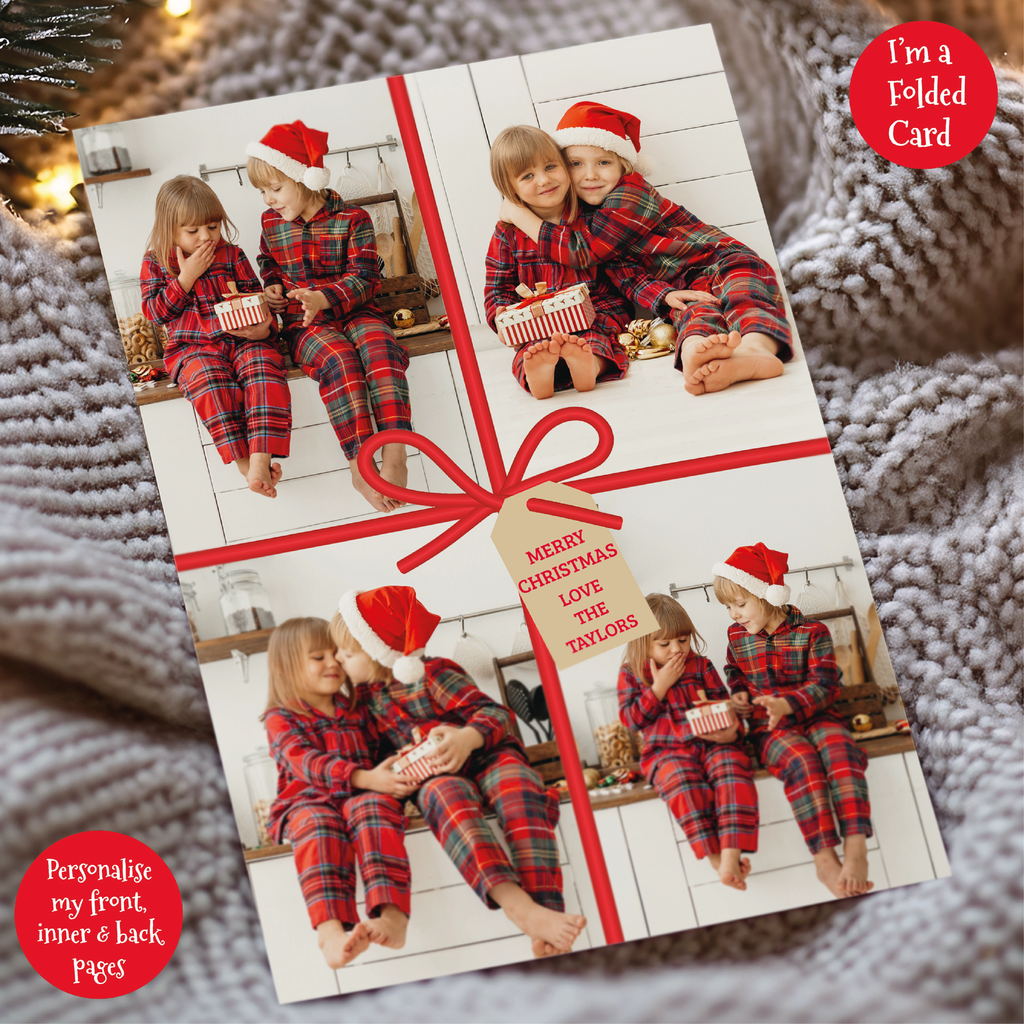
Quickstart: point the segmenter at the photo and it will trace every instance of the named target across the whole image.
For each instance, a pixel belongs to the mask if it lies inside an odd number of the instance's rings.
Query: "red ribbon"
[[[613,447],[613,428],[597,413],[584,407],[567,407],[547,415],[534,426],[523,441],[501,486],[496,492],[490,492],[470,478],[431,440],[413,431],[388,429],[377,433],[362,445],[357,458],[358,468],[364,479],[385,496],[417,505],[445,508],[458,515],[457,521],[441,534],[396,564],[404,574],[429,560],[494,512],[498,512],[508,497],[548,481],[563,481],[597,467],[605,461]],[[422,491],[398,486],[381,477],[373,460],[376,451],[390,443],[407,444],[428,456],[463,493]],[[591,455],[523,480],[527,467],[538,446],[551,430],[567,421],[582,421],[593,427],[598,435],[598,443]],[[622,528],[621,517],[546,499],[532,498],[526,503],[529,510],[614,529]]]

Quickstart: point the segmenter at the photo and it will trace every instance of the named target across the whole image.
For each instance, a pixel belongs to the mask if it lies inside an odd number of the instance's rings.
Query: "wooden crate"
[[[564,778],[564,771],[556,740],[526,747],[526,752],[531,765],[540,775],[545,784],[548,785]]]
[[[833,706],[836,711],[845,718],[847,723],[852,729],[852,718],[859,714],[867,714],[871,718],[873,728],[881,728],[887,725],[884,710],[884,703],[880,687],[872,682],[856,686],[843,687]]]

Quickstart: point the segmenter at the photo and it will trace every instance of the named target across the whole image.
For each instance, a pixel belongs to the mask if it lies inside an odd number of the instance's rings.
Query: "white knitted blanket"
[[[0,212],[0,1015],[4,1020],[766,1020],[1001,1021],[1021,1019],[1021,572],[1022,96],[1020,73],[1003,67],[996,123],[979,149],[952,168],[921,172],[892,168],[864,148],[853,129],[846,100],[850,61],[887,22],[860,2],[728,0],[683,3],[676,0],[419,0],[202,0],[181,33],[150,20],[148,43],[131,48],[111,120],[709,21],[714,24],[882,620],[952,864],[953,879],[544,962],[404,986],[334,1001],[277,1006],[174,572],[152,470],[121,354],[91,223],[83,214],[35,227]],[[185,911],[182,940],[168,968],[146,988],[117,1000],[81,1000],[57,991],[35,975],[16,946],[12,906],[22,873],[38,851],[69,832],[97,828],[131,832],[164,856],[180,883]],[[941,3],[942,14],[971,16],[972,5]]]

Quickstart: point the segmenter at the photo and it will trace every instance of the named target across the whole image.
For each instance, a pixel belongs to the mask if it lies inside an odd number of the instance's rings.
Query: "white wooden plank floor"
[[[720,392],[695,397],[685,392],[681,373],[674,369],[671,357],[634,362],[623,380],[600,385],[585,395],[572,390],[558,393],[550,399],[538,401],[520,387],[511,373],[512,351],[499,345],[487,326],[471,327],[480,370],[505,463],[508,467],[529,429],[544,416],[567,405],[583,406],[602,414],[615,433],[615,446],[607,461],[589,475],[596,475],[825,436],[824,429],[805,362],[799,358],[786,365],[783,375],[772,380],[740,383]],[[542,441],[528,471],[529,475],[580,458],[593,449],[597,435],[585,424],[564,424]]]

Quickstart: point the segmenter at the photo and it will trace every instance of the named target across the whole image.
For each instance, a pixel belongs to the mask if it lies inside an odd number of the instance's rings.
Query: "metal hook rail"
[[[833,569],[838,580],[838,568],[844,568],[848,570],[854,569],[854,561],[847,555],[842,561],[838,562],[794,568],[787,571],[784,575],[795,575],[803,573],[809,584],[809,572],[818,570]],[[672,597],[687,591],[703,590],[706,599],[710,604],[710,597],[707,589],[713,587],[713,581],[705,583],[682,586],[670,585],[669,592]]]
[[[344,153],[346,157],[346,169],[352,167],[348,157],[351,152],[376,149],[379,162],[383,162],[380,152],[381,149],[396,149],[401,144],[389,133],[385,141],[355,146],[346,146],[326,151],[328,156]],[[242,164],[228,165],[216,168],[209,168],[204,164],[199,164],[199,174],[203,181],[209,181],[209,176],[213,174],[232,171],[236,173],[240,186],[244,185],[241,174],[246,165]]]
[[[439,624],[443,624],[457,622],[462,622],[467,619],[516,610],[521,610],[521,605],[517,603],[512,605],[494,608],[480,611],[460,614],[439,619]]]

